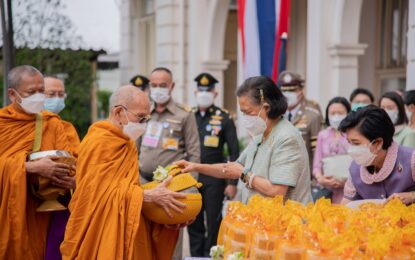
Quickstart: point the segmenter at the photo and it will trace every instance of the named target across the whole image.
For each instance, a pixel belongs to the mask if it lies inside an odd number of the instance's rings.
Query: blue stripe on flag
[[[258,28],[260,48],[260,57],[261,75],[272,76],[272,72],[274,53],[275,43],[276,23],[275,0],[262,0],[260,1],[256,1],[257,7]]]

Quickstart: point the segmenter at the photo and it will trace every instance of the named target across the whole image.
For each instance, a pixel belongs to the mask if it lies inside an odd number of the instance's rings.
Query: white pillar
[[[408,30],[407,37],[408,35],[407,52],[407,60],[406,83],[406,89],[411,90],[415,89],[415,2],[414,0],[410,0],[409,3],[409,9],[408,26]]]
[[[120,53],[119,60],[120,76],[121,80],[120,84],[127,83],[132,74],[133,68],[132,61],[131,57],[132,57],[134,53],[133,38],[133,33],[134,35],[133,28],[134,28],[133,23],[133,16],[134,10],[133,0],[122,0],[121,3],[120,13],[121,11],[120,19],[121,17],[120,30],[121,34],[120,41]]]
[[[331,67],[332,73],[331,84],[332,88],[330,93],[333,97],[337,95],[342,96],[347,98],[353,90],[358,87],[358,57],[364,54],[364,51],[367,46],[366,44],[352,44],[350,45],[336,45],[329,47],[329,52],[332,59]]]

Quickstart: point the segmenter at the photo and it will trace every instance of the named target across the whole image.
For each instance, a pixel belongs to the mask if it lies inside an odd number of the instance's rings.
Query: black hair
[[[171,70],[165,67],[157,67],[153,69],[151,73],[151,74],[157,71],[163,71],[167,73],[172,77],[172,73]]]
[[[246,79],[242,84],[237,90],[236,93],[237,97],[245,96],[249,96],[255,104],[260,105],[264,102],[269,104],[270,108],[266,116],[271,119],[275,119],[279,117],[285,113],[288,107],[286,99],[282,93],[273,80],[265,76],[258,76]],[[261,96],[261,91],[262,93],[263,96]]]
[[[373,105],[368,105],[370,106],[360,108],[356,111],[352,111],[341,123],[338,129],[344,133],[348,130],[354,128],[362,134],[366,138],[371,142],[378,138],[383,138],[383,144],[382,149],[386,150],[390,147],[393,141],[393,137],[395,130],[395,128],[391,120],[386,112],[382,109]]]
[[[391,100],[397,105],[398,109],[398,119],[395,125],[400,125],[408,123],[408,119],[406,115],[405,109],[404,102],[401,96],[397,93],[393,91],[392,92],[388,92],[382,95],[381,99],[379,101],[379,107],[383,98],[387,98]]]
[[[326,108],[325,115],[325,124],[328,126],[330,126],[329,119],[329,107],[333,104],[342,104],[345,108],[348,114],[351,110],[351,107],[349,102],[348,102],[346,98],[342,97],[333,97],[329,102]]]
[[[404,97],[404,102],[407,106],[408,105],[414,104],[415,106],[415,90],[409,90],[405,92]]]
[[[352,101],[357,95],[362,94],[368,96],[371,101],[371,103],[374,103],[375,100],[373,95],[369,90],[362,88],[357,88],[354,90],[353,91],[350,96],[349,101],[352,102]]]

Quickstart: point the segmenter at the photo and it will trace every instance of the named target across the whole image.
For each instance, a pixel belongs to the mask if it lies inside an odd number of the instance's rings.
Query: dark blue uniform
[[[236,128],[232,118],[227,111],[216,106],[212,106],[203,113],[197,108],[193,109],[197,123],[199,132],[201,148],[201,163],[206,164],[223,163],[228,161],[226,160],[234,161],[239,157],[239,149]],[[190,243],[191,255],[194,257],[209,256],[210,248],[216,244],[217,236],[221,221],[221,217],[222,203],[224,199],[224,190],[227,184],[237,185],[237,180],[229,180],[221,179],[199,174],[199,181],[203,183],[203,187],[201,188],[201,192],[203,199],[203,207],[196,219],[188,228]],[[225,142],[228,148],[228,157],[226,158],[224,152],[224,148]],[[206,216],[207,230],[204,224],[204,214],[206,211]]]

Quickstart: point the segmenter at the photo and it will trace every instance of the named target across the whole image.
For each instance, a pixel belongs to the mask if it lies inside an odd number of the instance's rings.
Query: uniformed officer
[[[224,144],[226,143],[228,148],[230,161],[235,161],[239,155],[239,149],[236,128],[229,112],[214,105],[214,100],[217,95],[215,88],[217,81],[213,76],[208,73],[201,73],[194,79],[197,83],[196,100],[198,106],[192,110],[195,114],[198,127],[201,147],[201,163],[207,164],[220,163],[226,162],[224,151]],[[192,257],[208,257],[210,248],[216,244],[218,232],[221,221],[221,213],[224,197],[233,198],[236,193],[236,187],[237,181],[228,181],[200,174],[198,180],[204,184],[201,190],[203,201],[203,207],[196,219],[188,228],[190,243],[190,249]],[[205,227],[205,213],[207,227]]]
[[[317,137],[322,125],[323,119],[320,107],[317,102],[308,100],[304,97],[304,80],[297,74],[285,71],[280,74],[278,81],[278,84],[287,100],[288,108],[285,117],[298,129],[299,129],[306,144],[310,161],[310,167],[313,160],[313,155],[317,141]]]
[[[148,96],[150,91],[149,88],[149,79],[146,77],[141,75],[137,75],[130,79],[131,86],[132,85],[139,88],[143,91],[144,91]]]
[[[199,136],[195,117],[190,108],[177,103],[172,99],[171,95],[175,85],[173,80],[173,76],[170,70],[164,67],[154,68],[150,76],[150,97],[153,102],[151,109],[151,119],[148,123],[146,132],[139,141],[140,151],[139,157],[141,184],[152,180],[153,173],[159,165],[164,167],[176,161],[183,159],[198,163],[200,162],[200,149]],[[181,230],[177,244],[173,259],[182,259],[182,232]],[[197,173],[192,173],[193,176],[197,178]]]

